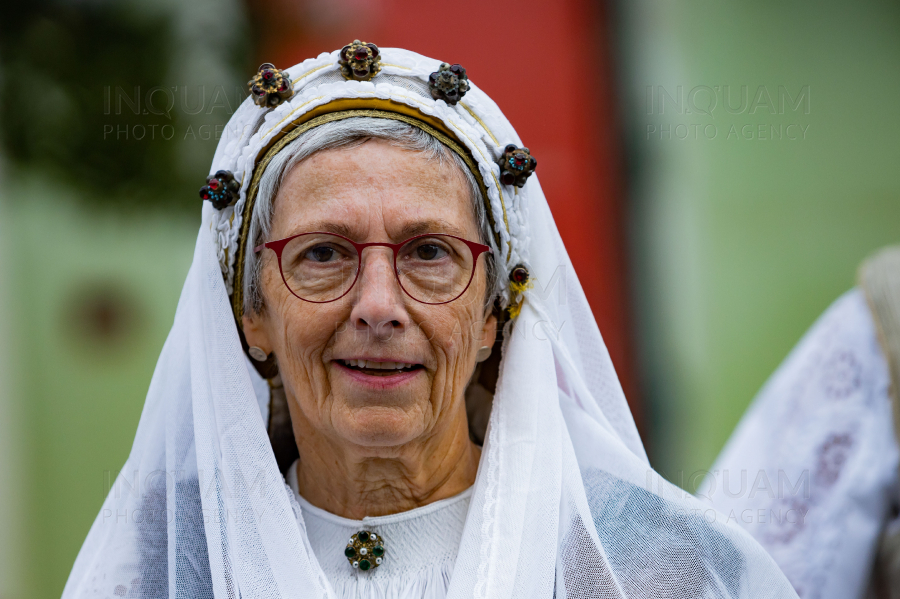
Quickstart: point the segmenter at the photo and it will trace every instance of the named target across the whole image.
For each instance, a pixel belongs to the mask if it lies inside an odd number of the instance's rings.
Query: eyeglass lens
[[[285,282],[292,293],[302,299],[315,302],[326,302],[335,300],[346,294],[356,281],[359,270],[360,257],[354,245],[341,237],[325,233],[312,233],[294,238],[285,245],[281,257],[281,267]],[[472,251],[463,241],[450,236],[436,234],[412,239],[403,244],[396,253],[395,266],[400,285],[406,293],[419,302],[434,304],[452,301],[464,292],[472,276],[474,265]]]

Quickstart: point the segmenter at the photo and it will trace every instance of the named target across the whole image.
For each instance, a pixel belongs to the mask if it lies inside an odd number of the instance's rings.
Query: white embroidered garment
[[[854,289],[835,302],[818,320],[759,393],[714,466],[698,495],[706,497],[718,510],[743,526],[773,555],[801,597],[820,599],[857,599],[866,595],[876,546],[898,499],[898,449],[892,423],[889,373],[863,293]]]
[[[286,479],[301,509],[311,547],[337,598],[344,599],[442,599],[446,597],[464,526],[472,492],[471,488],[455,496],[412,510],[392,515],[353,520],[337,516],[312,505],[298,494],[296,464],[288,470]],[[375,569],[365,572],[353,568],[343,552],[351,536],[363,529],[378,534],[388,549],[383,563]]]
[[[345,80],[335,50],[285,70],[294,85],[291,97],[275,108],[260,108],[248,98],[234,114],[218,146],[210,172],[229,171],[240,185],[236,203],[220,210],[205,202],[194,256],[172,328],[155,370],[131,453],[91,529],[64,590],[64,599],[114,596],[205,599],[337,599],[328,576],[316,556],[305,518],[282,479],[253,386],[259,378],[244,354],[235,319],[241,307],[240,252],[266,240],[245,238],[253,217],[254,180],[270,152],[321,123],[355,114],[412,122],[469,161],[482,186],[493,232],[489,241],[505,287],[497,290],[500,307],[522,309],[505,328],[497,383],[477,475],[446,594],[449,599],[606,599],[789,598],[797,596],[768,554],[747,533],[658,476],[650,466],[611,361],[535,174],[519,189],[502,176],[498,163],[507,144],[525,145],[496,104],[471,80],[465,97],[453,106],[431,95],[428,79],[442,63],[406,50],[382,48],[382,68],[371,81]],[[528,268],[530,286],[507,283],[519,264]]]

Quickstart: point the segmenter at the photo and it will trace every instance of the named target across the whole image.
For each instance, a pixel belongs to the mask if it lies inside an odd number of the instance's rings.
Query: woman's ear
[[[482,330],[482,346],[493,347],[496,341],[498,326],[498,321],[496,316],[494,313],[490,313],[486,318]]]
[[[244,314],[242,318],[242,325],[244,336],[248,346],[261,348],[267,354],[271,353],[273,349],[266,327],[264,326],[263,317],[255,312],[251,314]]]

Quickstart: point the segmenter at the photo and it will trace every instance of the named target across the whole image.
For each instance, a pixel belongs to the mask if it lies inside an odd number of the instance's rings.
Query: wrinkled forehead
[[[475,240],[480,234],[474,210],[472,194],[465,176],[453,161],[438,159],[424,152],[400,148],[384,140],[375,139],[350,147],[320,150],[285,172],[274,204],[272,235],[276,238],[312,231],[334,232],[360,242],[379,240],[384,237],[396,242],[421,233],[447,233]]]

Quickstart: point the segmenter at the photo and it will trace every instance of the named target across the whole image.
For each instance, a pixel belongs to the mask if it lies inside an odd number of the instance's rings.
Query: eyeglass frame
[[[369,247],[386,247],[391,249],[393,253],[393,268],[396,280],[401,290],[413,300],[426,305],[442,305],[450,303],[462,297],[471,285],[479,258],[483,254],[489,254],[493,253],[490,246],[470,241],[454,235],[439,233],[428,233],[417,235],[396,244],[382,242],[358,243],[340,234],[322,231],[314,231],[294,235],[283,239],[266,242],[255,247],[253,252],[258,255],[263,249],[267,248],[274,251],[278,260],[279,270],[285,286],[294,297],[306,302],[320,304],[330,303],[342,299],[352,290],[358,280],[362,265],[362,251]],[[316,234],[334,236],[344,240],[353,246],[358,256],[358,262],[354,279],[345,292],[338,297],[331,300],[319,301],[311,300],[298,296],[287,282],[282,267],[282,253],[286,245],[291,241],[299,237]],[[417,299],[404,288],[397,266],[397,257],[400,248],[409,243],[418,239],[436,236],[448,237],[458,240],[466,245],[472,254],[473,262],[468,282],[461,292],[452,299],[442,302],[427,302]]]

